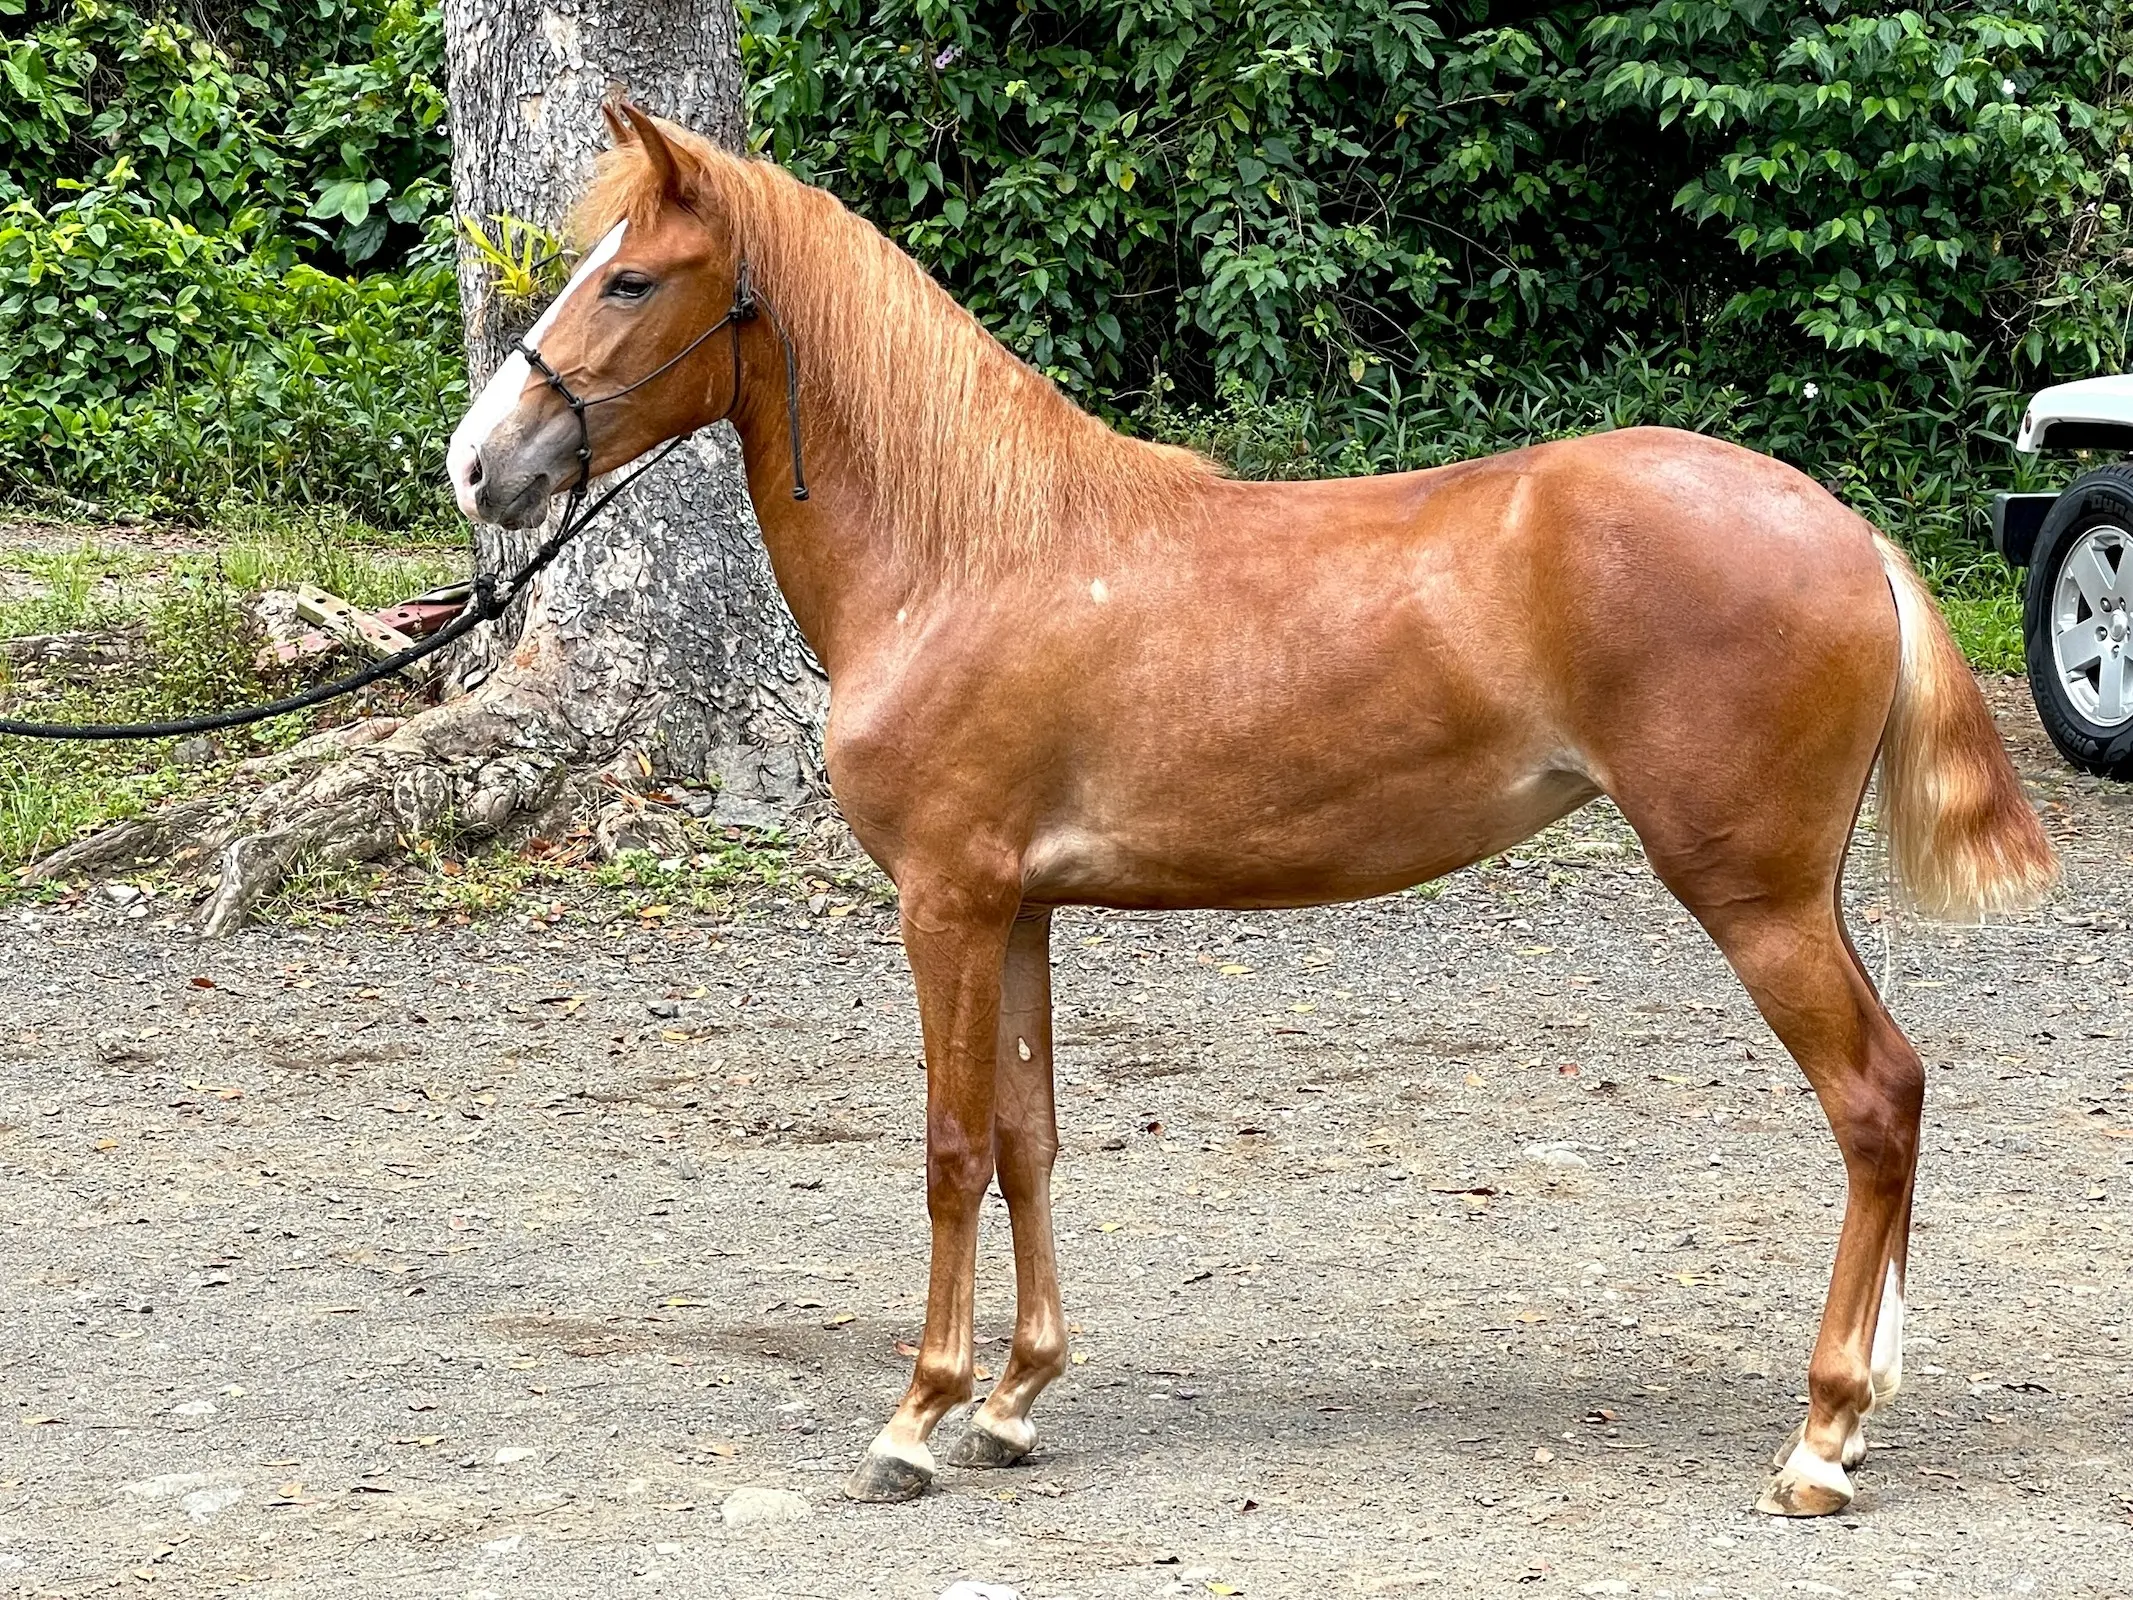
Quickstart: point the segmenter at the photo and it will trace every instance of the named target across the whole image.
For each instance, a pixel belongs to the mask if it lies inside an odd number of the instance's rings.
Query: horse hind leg
[[[1848,1470],[1864,1458],[1866,1414],[1891,1400],[1900,1382],[1902,1295],[1924,1076],[1918,1055],[1885,1010],[1841,926],[1838,890],[1850,813],[1811,794],[1774,795],[1738,806],[1727,827],[1700,827],[1679,813],[1678,793],[1619,796],[1661,879],[1706,928],[1816,1092],[1844,1160],[1849,1197],[1809,1375],[1809,1415],[1780,1450],[1758,1509],[1789,1516],[1830,1514],[1848,1506],[1854,1492]]]
[[[1882,1006],[1837,919],[1833,885],[1827,896],[1789,907],[1733,900],[1719,911],[1692,902],[1763,1014],[1810,1081],[1839,1145],[1846,1171],[1848,1200],[1824,1311],[1809,1370],[1809,1415],[1780,1451],[1758,1509],[1780,1516],[1824,1515],[1844,1509],[1855,1493],[1848,1472],[1866,1456],[1865,1417],[1894,1398],[1901,1376],[1902,1298],[1924,1079],[1918,1055]]]

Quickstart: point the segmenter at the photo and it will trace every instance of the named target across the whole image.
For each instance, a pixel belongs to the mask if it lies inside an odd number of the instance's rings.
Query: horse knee
[[[962,1141],[936,1139],[929,1140],[926,1166],[929,1209],[938,1219],[944,1215],[956,1215],[977,1204],[994,1173],[993,1152]]]

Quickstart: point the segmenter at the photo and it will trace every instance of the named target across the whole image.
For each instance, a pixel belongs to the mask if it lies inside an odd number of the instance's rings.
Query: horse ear
[[[678,158],[655,119],[626,99],[620,106],[620,113],[627,121],[660,183],[665,197],[678,203],[687,197]]]
[[[633,142],[635,135],[630,125],[625,119],[616,102],[609,100],[602,102],[601,113],[603,121],[610,135],[614,147],[619,148]]]

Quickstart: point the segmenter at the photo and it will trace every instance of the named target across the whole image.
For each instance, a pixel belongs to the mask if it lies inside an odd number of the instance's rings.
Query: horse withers
[[[973,1391],[973,1280],[980,1199],[996,1176],[1011,1215],[1019,1307],[1009,1362],[948,1459],[957,1466],[1005,1467],[1032,1449],[1031,1404],[1067,1363],[1048,1201],[1055,1149],[1048,939],[1055,906],[1285,908],[1389,893],[1500,852],[1600,795],[1619,806],[1663,882],[1709,932],[1817,1093],[1843,1156],[1849,1199],[1809,1376],[1807,1417],[1779,1452],[1761,1509],[1810,1516],[1849,1504],[1868,1417],[1900,1384],[1903,1291],[1923,1084],[1920,1058],[1883,1006],[1841,923],[1840,872],[1877,758],[1880,826],[1901,888],[1924,913],[1961,918],[2033,904],[2058,868],[1954,641],[1905,557],[1829,494],[1779,461],[1693,434],[1638,427],[1421,472],[1333,482],[1233,482],[1197,455],[1119,436],[1010,354],[876,230],[823,192],[624,105],[579,216],[589,250],[569,289],[467,414],[449,456],[460,504],[470,517],[531,526],[557,493],[722,417],[734,423],[775,577],[831,682],[826,768],[851,830],[894,881],[925,1036],[931,1273],[923,1340],[908,1391],[846,1487],[865,1501],[915,1497],[937,1473],[929,1436]],[[787,335],[798,352],[797,407],[788,391]],[[790,492],[803,448],[812,497]]]

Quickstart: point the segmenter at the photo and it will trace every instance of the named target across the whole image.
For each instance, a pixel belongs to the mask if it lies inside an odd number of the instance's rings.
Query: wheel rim
[[[2125,528],[2101,524],[2084,531],[2069,548],[2057,573],[2052,614],[2052,648],[2059,680],[2075,710],[2092,724],[2109,729],[2133,721],[2133,598],[2133,541]]]

